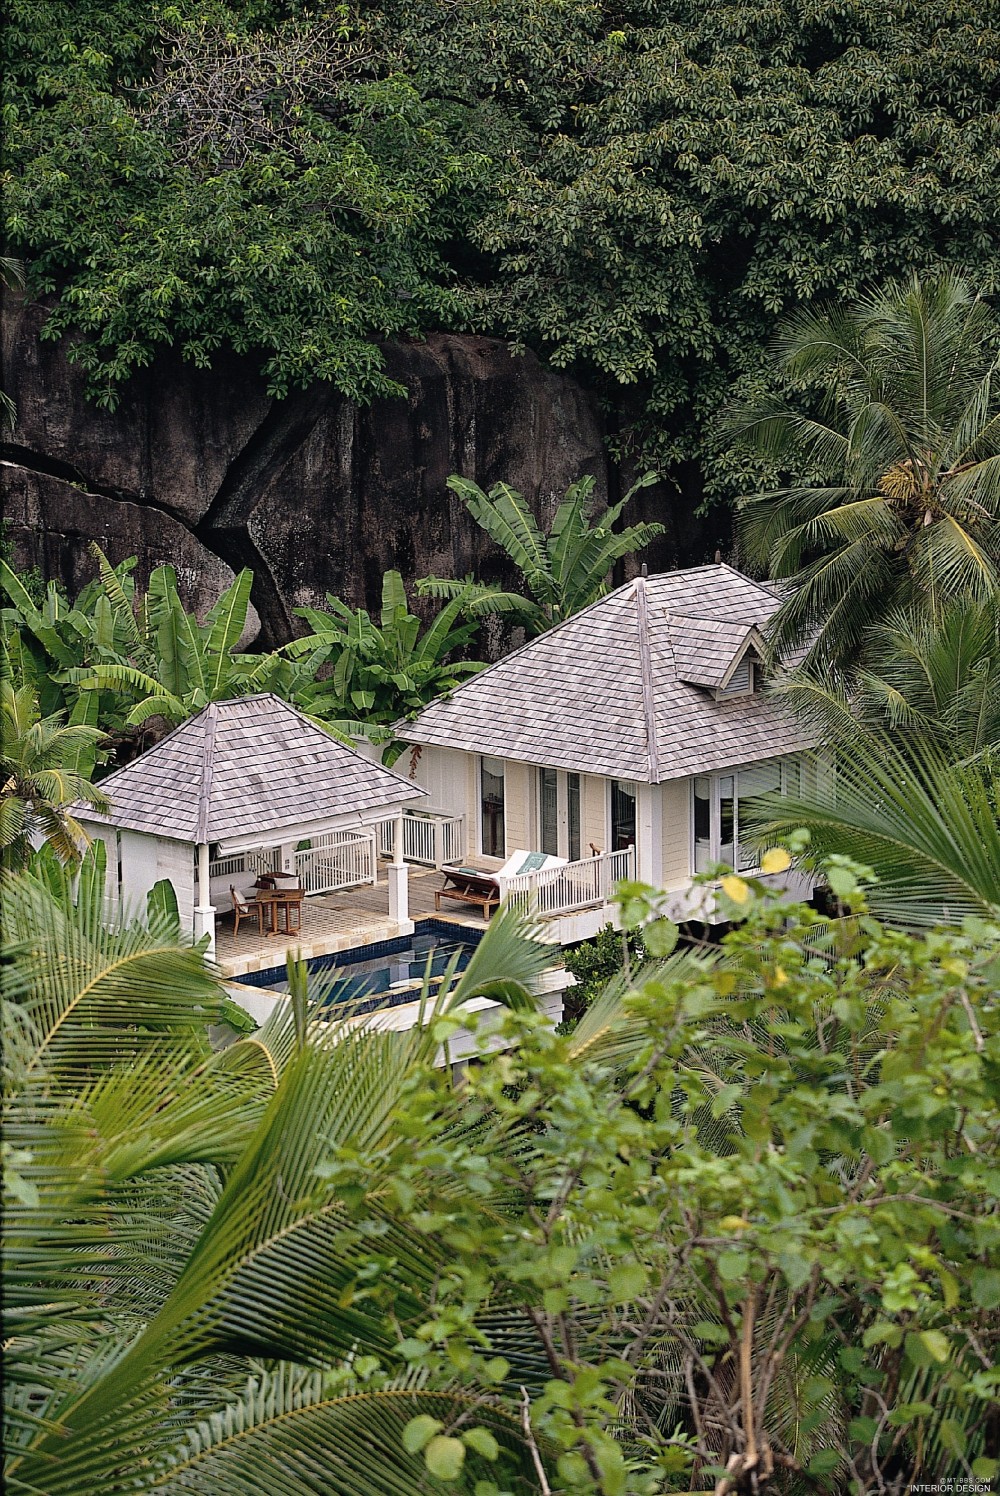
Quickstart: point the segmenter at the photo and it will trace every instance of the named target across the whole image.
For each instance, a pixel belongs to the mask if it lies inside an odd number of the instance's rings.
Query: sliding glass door
[[[731,773],[694,777],[692,814],[695,872],[704,872],[717,862],[746,872],[758,867],[759,852],[748,842],[741,841],[741,821],[740,806],[760,796],[774,794],[794,797],[798,795],[800,784],[800,762],[796,759],[776,759],[747,766]]]
[[[538,797],[539,849],[548,854],[574,861],[580,858],[580,777],[578,773],[560,771],[541,767],[538,778]]]

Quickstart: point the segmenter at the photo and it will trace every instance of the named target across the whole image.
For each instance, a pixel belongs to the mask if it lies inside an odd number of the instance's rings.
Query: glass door
[[[483,756],[481,763],[481,842],[483,855],[504,858],[505,854],[505,785],[503,760]]]
[[[581,801],[579,773],[565,772],[541,767],[538,780],[539,814],[539,848],[545,853],[574,861],[580,858]]]
[[[611,836],[610,849],[616,852],[636,845],[637,803],[637,789],[634,782],[611,780]]]

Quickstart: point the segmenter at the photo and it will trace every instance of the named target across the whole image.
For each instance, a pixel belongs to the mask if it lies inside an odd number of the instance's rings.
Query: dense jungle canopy
[[[219,0],[13,0],[8,12],[5,98],[7,250],[27,260],[31,290],[57,298],[47,333],[73,332],[96,399],[112,406],[122,382],[167,342],[202,365],[225,343],[258,356],[274,393],[324,379],[360,401],[387,389],[378,340],[440,329],[487,331],[532,347],[606,396],[621,447],[663,467],[704,469],[709,418],[731,397],[747,398],[763,378],[763,349],[779,316],[814,297],[851,298],[873,279],[950,264],[990,291],[1000,272],[1000,118],[1000,5],[934,0],[778,0],[705,6],[692,0],[461,0],[393,0],[309,9],[291,0],[228,5]],[[706,491],[724,496],[745,484],[747,456],[716,453]]]

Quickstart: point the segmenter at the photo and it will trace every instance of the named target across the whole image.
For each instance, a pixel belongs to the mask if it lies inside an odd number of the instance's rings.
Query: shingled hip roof
[[[78,807],[84,820],[195,843],[220,843],[258,833],[262,844],[286,827],[329,821],[351,815],[375,817],[379,810],[424,797],[426,792],[397,774],[370,761],[338,741],[288,703],[270,693],[211,703],[132,763],[100,782],[112,805],[110,816],[99,816],[89,807]]]
[[[726,565],[712,565],[638,579],[623,586],[464,683],[451,696],[431,704],[413,722],[397,724],[397,735],[410,742],[447,747],[556,768],[654,783],[774,757],[813,746],[815,739],[765,692],[719,698],[707,687],[723,685],[741,654],[756,642],[780,603],[774,593]]]

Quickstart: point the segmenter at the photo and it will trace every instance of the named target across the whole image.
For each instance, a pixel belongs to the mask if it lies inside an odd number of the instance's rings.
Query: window
[[[703,872],[717,862],[746,871],[756,868],[759,853],[751,846],[740,843],[740,804],[765,794],[779,793],[789,797],[798,796],[800,787],[800,763],[795,759],[768,761],[748,766],[730,774],[696,777],[693,782],[692,822],[695,872]]]
[[[720,694],[725,695],[747,694],[753,691],[753,666],[749,658],[744,657],[737,666],[729,682],[723,689]]]
[[[636,845],[636,787],[634,782],[611,780],[611,851],[617,851]]]
[[[581,806],[579,773],[568,773],[566,777],[567,797],[567,814],[568,860],[573,861],[579,860],[581,854],[580,849]]]
[[[547,854],[559,856],[558,778],[557,770],[542,767],[539,771],[540,837],[540,849]]]
[[[502,760],[483,756],[481,763],[481,829],[482,851],[484,855],[503,857],[505,853],[504,794],[504,764]]]
[[[548,854],[578,860],[580,855],[581,795],[579,775],[542,767],[539,771],[539,844],[541,850]]]

